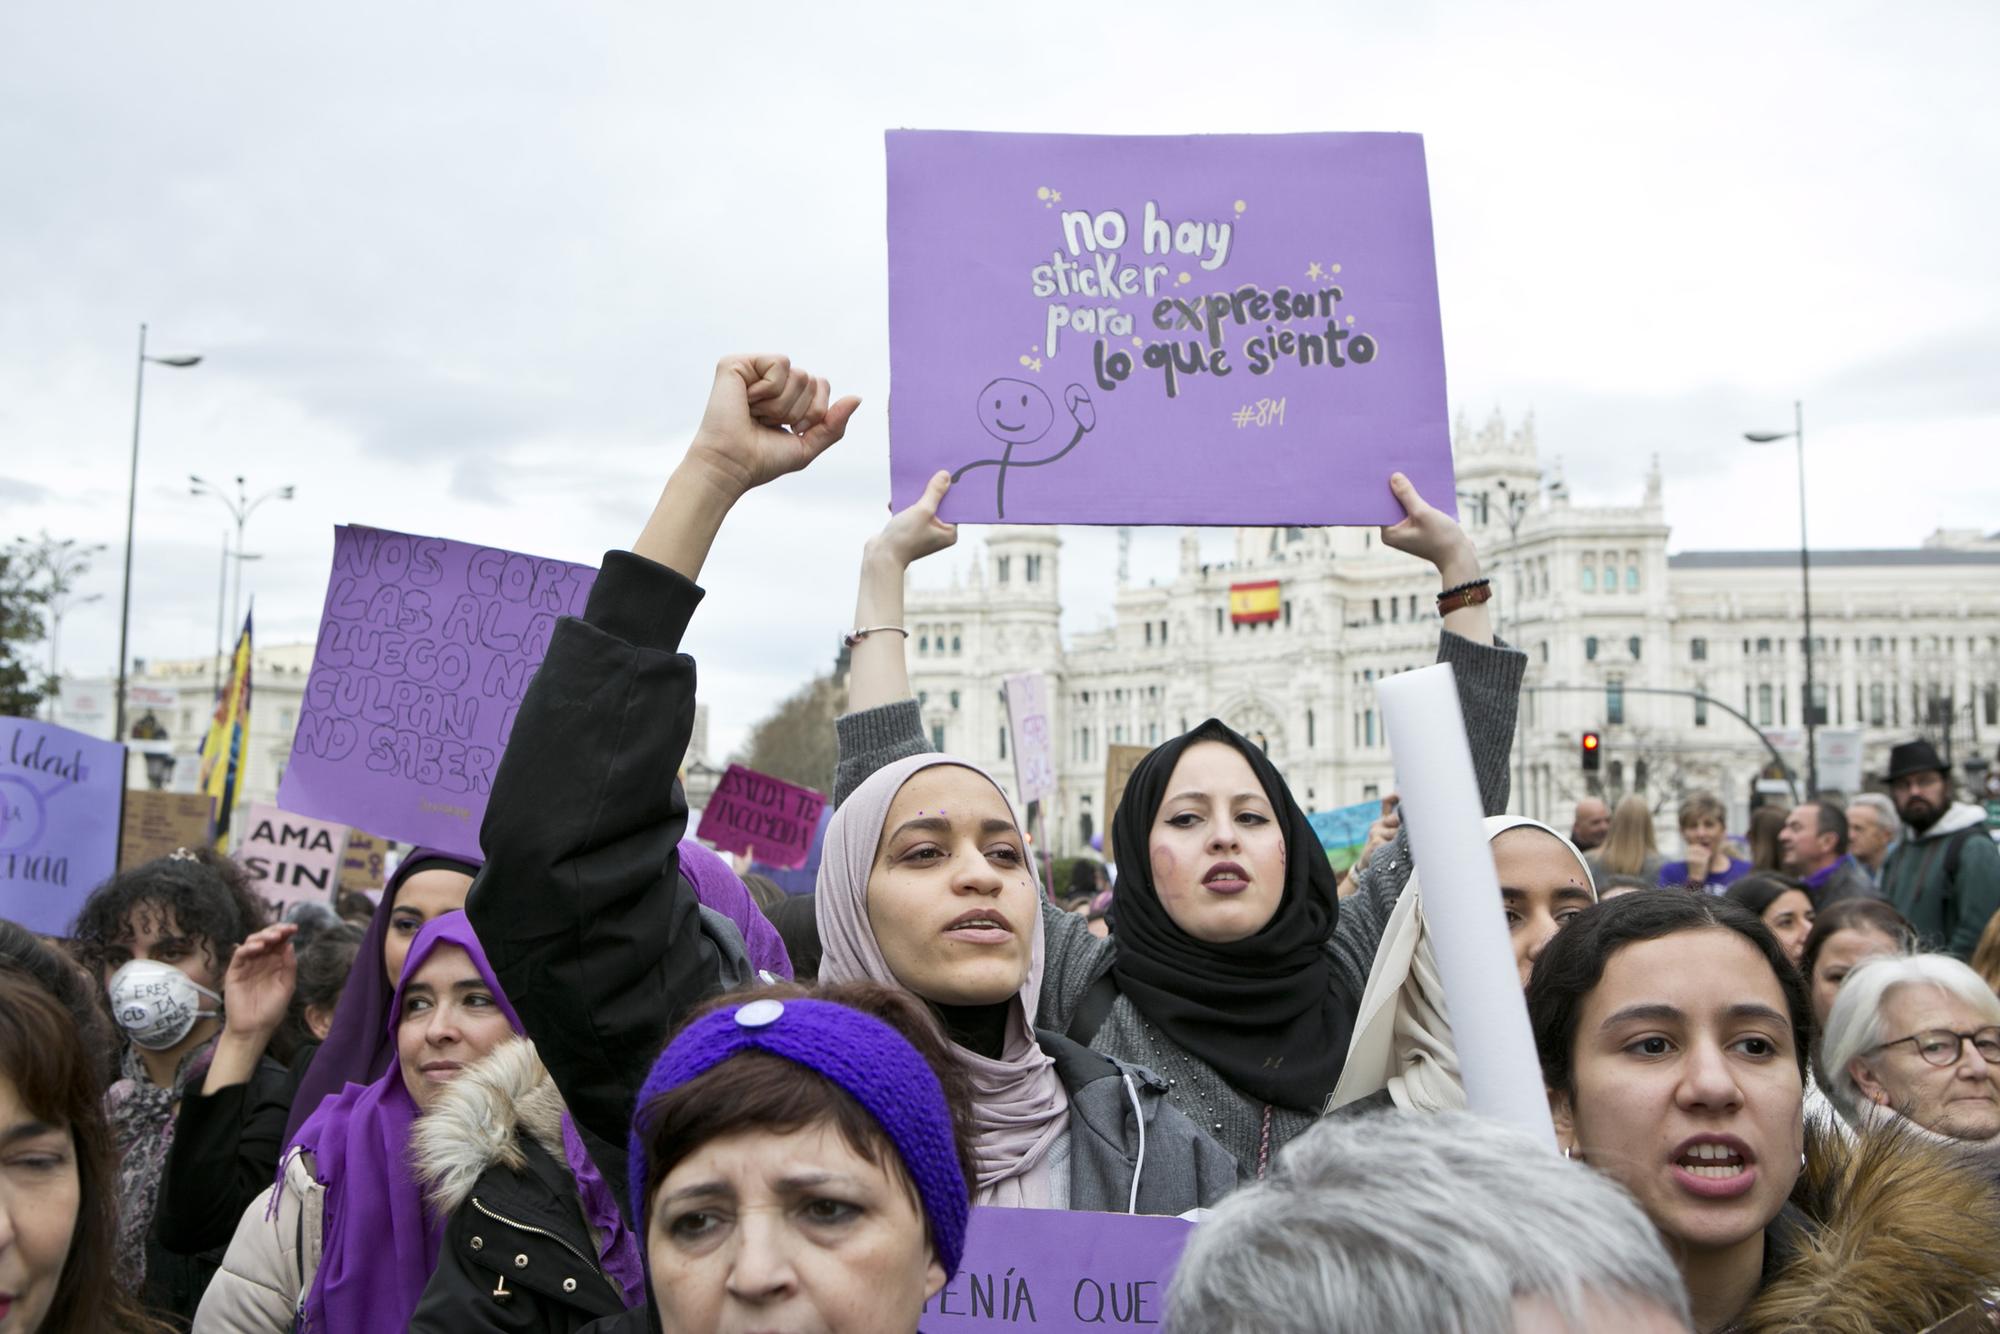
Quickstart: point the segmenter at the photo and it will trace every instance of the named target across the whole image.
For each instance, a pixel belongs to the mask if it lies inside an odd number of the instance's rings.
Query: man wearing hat
[[[2000,908],[2000,851],[1985,831],[1985,810],[1969,803],[1954,803],[1949,773],[1929,741],[1918,739],[1892,748],[1888,778],[1894,803],[1909,832],[1883,865],[1880,894],[1912,922],[1927,948],[1940,949],[1968,960],[1989,918]]]

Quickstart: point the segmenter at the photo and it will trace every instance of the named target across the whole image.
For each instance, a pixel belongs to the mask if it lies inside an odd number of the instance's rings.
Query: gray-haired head
[[[1579,1163],[1567,1162],[1522,1132],[1462,1112],[1423,1116],[1396,1114],[1324,1120],[1286,1146],[1270,1178],[1232,1194],[1193,1234],[1170,1286],[1168,1327],[1176,1334],[1480,1334],[1491,1331],[1584,1331],[1608,1326],[1637,1331],[1688,1330],[1691,1316],[1682,1280],[1651,1221],[1621,1186]]]
[[[1857,810],[1866,809],[1880,829],[1886,832],[1891,841],[1901,836],[1902,820],[1892,800],[1884,794],[1873,792],[1863,792],[1848,799],[1846,811],[1850,821]]]
[[[1865,1098],[1852,1072],[1852,1063],[1883,1043],[1908,1035],[1885,1032],[1885,1004],[1893,990],[1906,986],[1932,986],[1956,997],[1980,1014],[1985,1024],[2000,1025],[2000,1000],[1975,970],[1953,956],[1938,954],[1879,956],[1865,960],[1842,979],[1821,1038],[1820,1066],[1828,1096],[1851,1121],[1860,1116]]]

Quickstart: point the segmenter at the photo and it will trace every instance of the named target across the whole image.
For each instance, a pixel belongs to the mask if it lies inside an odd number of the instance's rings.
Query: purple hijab
[[[327,1038],[314,1053],[295,1094],[287,1120],[284,1143],[294,1143],[306,1121],[326,1099],[338,1094],[347,1084],[369,1084],[396,1063],[390,1000],[397,981],[386,974],[384,947],[399,890],[418,871],[430,869],[452,870],[476,877],[481,864],[438,850],[418,847],[404,857],[388,883],[372,917],[339,1000]]]
[[[405,1328],[440,1258],[444,1220],[432,1216],[408,1161],[411,1130],[419,1112],[394,1059],[393,1034],[404,988],[431,954],[444,945],[463,948],[516,1035],[524,1031],[464,913],[455,910],[426,923],[413,942],[388,1011],[389,1068],[367,1085],[349,1084],[310,1116],[285,1157],[303,1149],[314,1154],[313,1176],[325,1187],[321,1261],[305,1303],[303,1328],[314,1332]],[[588,1158],[564,1114],[565,1152],[588,1221],[598,1229],[606,1271],[625,1288],[630,1302],[643,1281],[636,1241],[620,1224],[617,1202]]]
[[[793,979],[793,969],[781,936],[756,904],[743,882],[718,854],[692,839],[684,839],[679,845],[681,871],[694,888],[699,902],[729,918],[740,929],[752,967],[787,980]]]

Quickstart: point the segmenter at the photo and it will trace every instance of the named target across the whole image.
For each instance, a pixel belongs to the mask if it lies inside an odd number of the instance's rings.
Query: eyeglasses
[[[1957,1063],[1964,1043],[1970,1042],[1983,1060],[2000,1066],[2000,1026],[1991,1026],[1972,1032],[1959,1032],[1943,1029],[1932,1029],[1884,1043],[1870,1049],[1870,1053],[1903,1043],[1911,1043],[1925,1062],[1935,1067],[1948,1067]]]

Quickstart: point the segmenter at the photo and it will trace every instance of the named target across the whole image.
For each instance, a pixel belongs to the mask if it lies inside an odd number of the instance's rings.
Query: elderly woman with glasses
[[[1965,963],[1944,954],[1868,959],[1850,973],[1840,987],[1827,1020],[1822,1046],[1824,1067],[1833,1103],[1858,1127],[1899,1120],[1986,1157],[2000,1171],[2000,999]]]

